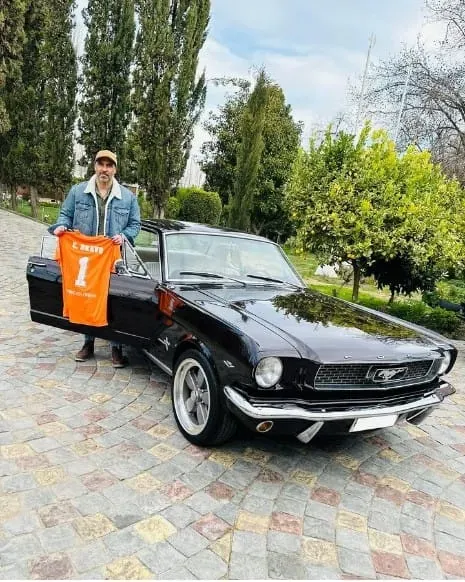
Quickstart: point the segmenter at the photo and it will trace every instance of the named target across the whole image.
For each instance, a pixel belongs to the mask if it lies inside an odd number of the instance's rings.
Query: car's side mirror
[[[119,275],[129,275],[129,272],[123,260],[124,259],[117,259],[114,264],[114,271]]]

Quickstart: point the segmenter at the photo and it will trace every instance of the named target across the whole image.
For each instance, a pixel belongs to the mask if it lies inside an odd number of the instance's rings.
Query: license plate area
[[[392,426],[397,422],[398,416],[397,414],[392,414],[388,415],[384,415],[361,418],[355,419],[348,432],[356,432],[375,429],[380,428],[384,428]]]

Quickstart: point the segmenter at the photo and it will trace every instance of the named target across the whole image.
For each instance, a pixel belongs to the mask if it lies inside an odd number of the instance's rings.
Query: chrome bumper
[[[230,403],[250,419],[275,421],[284,420],[304,420],[319,424],[318,431],[325,422],[345,420],[353,420],[370,417],[395,414],[400,415],[416,411],[422,411],[439,405],[447,395],[453,394],[456,390],[448,383],[443,380],[432,394],[406,404],[380,407],[360,408],[353,408],[341,411],[308,410],[294,404],[274,406],[264,406],[252,404],[236,390],[229,386],[224,387],[224,392]],[[311,432],[311,439],[316,432]]]

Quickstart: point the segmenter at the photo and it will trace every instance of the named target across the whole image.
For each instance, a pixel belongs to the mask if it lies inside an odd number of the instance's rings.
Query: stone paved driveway
[[[421,429],[404,425],[369,436],[309,443],[308,447],[292,440],[271,441],[244,433],[225,447],[208,450],[191,446],[177,433],[170,410],[168,379],[136,353],[131,353],[132,367],[115,371],[109,364],[109,349],[105,342],[97,342],[96,361],[77,365],[72,356],[81,344],[81,337],[30,322],[25,268],[28,255],[38,251],[43,226],[0,209],[0,578],[121,578],[206,579],[277,578],[302,579],[357,577],[462,578],[465,571],[465,352],[463,348],[453,378],[459,391]]]

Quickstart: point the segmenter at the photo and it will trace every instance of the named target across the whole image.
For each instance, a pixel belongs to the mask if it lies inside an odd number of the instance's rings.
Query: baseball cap
[[[109,150],[101,150],[96,154],[95,159],[95,161],[102,158],[107,158],[114,162],[115,165],[117,165],[117,158],[116,154],[115,154]]]

